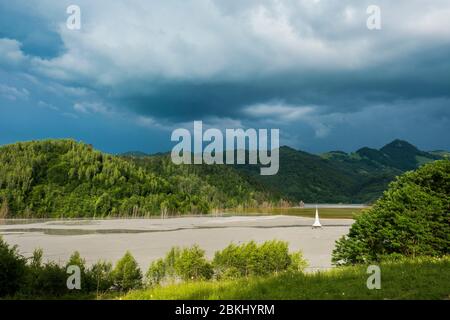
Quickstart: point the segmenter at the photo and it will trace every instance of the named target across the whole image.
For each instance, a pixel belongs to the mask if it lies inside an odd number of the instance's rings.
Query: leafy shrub
[[[78,251],[75,251],[70,257],[66,264],[65,268],[67,269],[69,266],[74,265],[78,266],[80,268],[82,279],[86,274],[86,266],[85,259],[83,259]]]
[[[43,263],[43,253],[42,249],[38,249],[34,250],[32,257],[27,260],[17,252],[17,247],[9,247],[7,243],[0,237],[0,297],[8,296],[25,298],[36,297],[47,298],[64,296],[68,294],[74,295],[98,292],[105,292],[111,288],[115,283],[120,290],[127,290],[141,287],[142,276],[136,262],[129,252],[118,262],[113,273],[111,263],[100,261],[87,268],[84,260],[77,251],[73,253],[65,266],[61,266],[54,262],[49,262]],[[68,275],[66,271],[69,265],[76,265],[80,267],[81,283],[81,290],[68,290],[67,285]]]
[[[178,276],[177,272],[175,269],[175,263],[180,259],[181,249],[178,247],[172,247],[166,255],[164,259],[160,259],[153,261],[148,270],[146,274],[147,285],[150,286],[158,285],[163,281],[168,279],[172,279]]]
[[[147,284],[149,286],[159,285],[164,279],[165,278],[167,274],[166,269],[166,263],[164,259],[159,259],[157,260],[152,262],[146,274]]]
[[[34,252],[33,257],[29,266],[29,272],[34,281],[28,281],[27,286],[29,288],[28,295],[37,296],[49,297],[65,295],[69,294],[74,295],[93,292],[96,290],[96,286],[95,279],[91,270],[98,264],[95,264],[90,270],[86,266],[85,259],[82,258],[78,251],[74,252],[69,259],[65,266],[61,266],[54,262],[42,263],[42,250],[39,249]],[[69,276],[66,269],[72,265],[76,265],[80,268],[81,286],[81,290],[69,290],[67,287],[67,280]]]
[[[259,245],[253,241],[239,245],[231,244],[221,251],[217,251],[211,264],[205,257],[205,252],[196,245],[189,248],[182,248],[174,247],[167,253],[165,258],[154,261],[150,266],[146,274],[147,284],[150,286],[155,286],[166,280],[173,278],[179,278],[183,280],[205,280],[210,279],[214,276],[221,279],[234,279],[251,276],[263,276],[287,271],[296,272],[302,272],[308,263],[304,260],[301,252],[289,253],[287,242],[273,240],[265,242]]]
[[[289,254],[288,243],[281,241],[273,240],[271,241],[267,241],[262,244],[258,247],[257,254],[257,259],[259,262],[255,270],[257,274],[262,275],[277,273],[286,270],[291,264],[291,257]]]
[[[306,262],[303,258],[300,252],[289,254],[287,242],[274,240],[272,241],[267,241],[259,245],[253,241],[239,245],[231,244],[221,251],[216,251],[213,264],[218,278],[235,278],[253,276],[260,276],[267,275],[289,270],[294,271],[302,271],[306,266]]]
[[[22,284],[21,291],[22,294],[29,295],[37,294],[40,289],[39,276],[42,270],[42,264],[43,250],[39,248],[33,251],[33,254],[27,265],[27,269],[26,276],[25,285]]]
[[[34,286],[31,288],[33,293],[36,295],[45,297],[48,296],[59,296],[68,293],[69,291],[67,287],[67,274],[65,269],[54,262],[46,262],[40,269],[35,279]]]
[[[100,261],[91,266],[87,273],[88,287],[90,292],[96,291],[97,292],[105,292],[113,286],[114,282],[112,271],[112,264],[108,262]]]
[[[184,280],[191,280],[210,279],[213,274],[213,269],[210,263],[206,260],[205,256],[205,252],[199,246],[195,245],[189,248],[183,248],[178,256],[175,260],[174,266],[177,275]]]
[[[181,251],[179,247],[172,247],[166,255],[165,259],[164,260],[166,272],[167,276],[172,277],[176,276],[175,264],[178,259],[179,259]]]
[[[26,281],[23,283],[20,292],[26,296],[34,296],[47,297],[63,295],[69,292],[66,284],[67,276],[66,269],[53,262],[42,263],[42,259],[43,253],[42,249],[35,249],[31,260],[27,266]]]
[[[66,264],[65,269],[67,270],[68,267],[74,265],[78,266],[80,268],[81,286],[81,291],[85,292],[102,291],[102,292],[110,288],[112,279],[111,272],[112,266],[103,262],[98,262],[88,269],[86,265],[85,259],[83,259],[78,251],[75,251],[71,256]],[[103,288],[109,284],[108,288],[105,289]],[[104,281],[108,282],[105,285]]]
[[[125,291],[141,287],[142,283],[142,274],[140,269],[136,261],[128,250],[123,257],[118,261],[113,271],[113,275],[114,283],[119,289]]]
[[[290,258],[291,262],[287,269],[288,271],[293,272],[303,272],[304,270],[308,265],[307,261],[305,260],[301,251],[299,251],[291,254],[290,253]]]
[[[373,208],[360,216],[352,226],[348,235],[343,237],[336,242],[336,247],[333,252],[333,263],[338,264],[355,264],[381,260],[391,255],[414,256],[441,256],[450,253],[450,160],[439,160],[425,165],[415,171],[407,172],[390,184],[389,188],[376,203]]]
[[[25,274],[26,270],[26,261],[17,251],[17,246],[10,247],[0,236],[0,297],[8,295],[13,295],[20,287],[24,279]]]

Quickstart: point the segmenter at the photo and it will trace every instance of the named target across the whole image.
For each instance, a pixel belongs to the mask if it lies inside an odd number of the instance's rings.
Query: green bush
[[[69,266],[74,265],[78,266],[80,269],[82,278],[86,273],[86,266],[85,259],[83,259],[78,251],[75,251],[70,257],[66,264],[65,268],[67,269]]]
[[[54,262],[42,263],[42,259],[43,253],[42,249],[36,249],[27,266],[26,282],[22,285],[21,294],[27,297],[31,297],[35,296],[46,297],[58,296],[67,294],[76,295],[82,293],[88,293],[93,292],[97,289],[97,284],[92,269],[97,268],[97,263],[91,269],[87,269],[84,260],[77,251],[72,254],[65,266],[60,266]],[[67,281],[69,274],[67,274],[67,268],[72,265],[76,265],[80,268],[81,284],[81,290],[69,290],[67,287]]]
[[[105,292],[111,288],[113,284],[112,269],[111,263],[100,261],[87,268],[85,261],[77,251],[73,253],[64,267],[52,262],[46,263],[42,263],[42,257],[43,253],[41,249],[36,249],[27,266],[26,282],[22,284],[21,290],[21,294],[27,297],[31,297],[35,296],[46,297],[58,296],[68,294],[75,295],[83,293],[95,293]],[[69,290],[67,287],[67,281],[69,274],[67,274],[67,268],[72,265],[76,265],[80,267],[81,285],[81,290]]]
[[[98,288],[100,285],[102,288],[105,286],[102,282],[102,277],[107,277],[111,278],[111,270],[108,271],[108,267],[108,266],[101,262],[95,263],[89,270],[86,266],[85,258],[84,260],[78,251],[75,251],[71,256],[65,266],[65,271],[70,265],[75,265],[80,268],[81,284],[81,292],[88,292],[99,291]],[[109,269],[111,269],[110,265]]]
[[[174,267],[177,275],[184,280],[191,280],[210,279],[213,274],[213,269],[210,263],[206,260],[205,256],[205,252],[199,246],[195,245],[189,248],[183,248],[180,253],[178,257],[175,261]]]
[[[301,251],[299,251],[291,254],[290,255],[290,260],[291,262],[287,269],[288,271],[293,272],[303,272],[304,270],[308,265],[307,261],[305,260]]]
[[[175,246],[176,247],[172,247],[166,255],[164,262],[167,276],[172,277],[176,276],[175,264],[178,259],[179,259],[181,251],[180,248]]]
[[[38,274],[33,291],[37,295],[42,297],[51,296],[58,296],[69,293],[70,290],[67,287],[67,276],[66,269],[53,262],[49,262],[44,264]]]
[[[12,295],[16,293],[19,289],[24,280],[26,269],[26,261],[17,251],[17,246],[10,247],[0,236],[0,297],[8,295]]]
[[[87,268],[85,261],[76,250],[65,265],[61,266],[53,262],[42,263],[43,249],[36,249],[28,262],[17,252],[16,247],[10,248],[0,237],[0,296],[9,296],[19,298],[32,298],[76,297],[107,292],[114,286],[123,291],[142,288],[142,273],[131,253],[127,251],[112,270],[112,264],[100,261]],[[306,264],[300,252],[289,254],[287,243],[279,241],[268,241],[260,245],[250,242],[239,246],[232,244],[222,251],[216,252],[214,266],[205,258],[205,251],[196,245],[184,248],[172,247],[164,259],[159,259],[153,262],[146,273],[147,286],[155,286],[168,279],[173,278],[181,279],[185,281],[210,280],[216,271],[216,278],[236,278],[255,275],[268,275],[283,271],[302,271]],[[68,290],[67,285],[68,275],[66,271],[68,267],[76,264],[80,268],[81,284],[81,290]]]
[[[231,244],[221,251],[216,252],[214,258],[213,263],[217,278],[234,278],[254,276],[262,276],[272,274],[289,270],[294,271],[303,271],[307,264],[300,252],[289,254],[288,246],[287,242],[274,240],[267,241],[259,245],[253,241],[239,245]]]
[[[26,285],[22,284],[21,289],[21,293],[26,295],[30,295],[37,294],[40,289],[39,276],[42,271],[42,264],[43,250],[39,248],[33,251],[33,254],[27,265],[27,268],[25,284]]]
[[[153,261],[148,270],[146,274],[146,280],[148,286],[153,286],[161,283],[164,279],[177,277],[177,272],[175,268],[175,264],[179,259],[181,252],[181,248],[174,246],[167,253],[164,259],[160,259]]]
[[[158,285],[163,281],[167,274],[166,269],[166,263],[164,259],[159,259],[157,260],[152,262],[146,274],[147,284],[149,286],[153,286]]]
[[[450,160],[439,160],[425,165],[417,170],[406,173],[390,184],[389,188],[377,202],[372,209],[359,216],[351,228],[348,235],[343,237],[336,242],[336,247],[333,252],[333,263],[340,265],[362,263],[382,260],[392,255],[411,256],[442,256],[450,253]]]
[[[61,266],[54,262],[49,262],[43,263],[43,253],[42,249],[38,249],[34,250],[32,257],[27,260],[17,252],[17,247],[10,247],[0,236],[0,297],[8,296],[19,298],[32,298],[36,297],[45,298],[50,298],[70,295],[75,296],[82,294],[103,293],[109,290],[114,284],[121,290],[135,289],[140,287],[142,276],[140,271],[136,262],[129,252],[117,263],[116,267],[113,272],[111,263],[100,261],[87,268],[84,260],[77,251],[73,253],[65,266]],[[81,290],[69,290],[67,287],[67,280],[69,276],[67,273],[67,266],[76,265],[80,267],[81,285]]]
[[[24,295],[29,297],[33,296],[46,297],[57,296],[65,294],[69,292],[66,282],[67,280],[67,276],[66,269],[52,262],[42,263],[42,257],[43,253],[42,249],[36,249],[33,253],[31,260],[27,266],[27,271],[26,280],[22,285],[20,292]]]
[[[138,288],[142,286],[142,274],[140,269],[136,261],[128,250],[123,257],[118,261],[113,271],[113,275],[114,283],[119,289],[125,291]]]
[[[112,264],[108,262],[100,261],[91,266],[91,267],[87,272],[86,276],[88,280],[88,288],[90,292],[94,291],[98,293],[101,292],[105,292],[109,290],[113,286],[114,282],[112,271]]]

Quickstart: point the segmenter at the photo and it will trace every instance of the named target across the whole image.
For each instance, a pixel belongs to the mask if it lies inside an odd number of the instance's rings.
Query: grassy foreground
[[[323,272],[308,274],[284,274],[263,278],[257,278],[223,281],[216,281],[194,282],[170,285],[146,290],[133,291],[122,297],[122,299],[166,299],[170,300],[187,299],[201,300],[214,299],[276,299],[300,299],[438,299],[450,299],[450,255],[443,258],[420,258],[404,260],[400,262],[388,262],[380,264],[381,272],[381,290],[369,290],[366,285],[367,280],[370,275],[366,273],[367,266],[342,267]]]

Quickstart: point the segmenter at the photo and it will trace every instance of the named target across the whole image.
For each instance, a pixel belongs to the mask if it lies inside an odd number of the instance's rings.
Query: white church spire
[[[314,228],[321,228],[322,226],[320,222],[319,217],[318,208],[316,204],[315,220],[312,226]]]

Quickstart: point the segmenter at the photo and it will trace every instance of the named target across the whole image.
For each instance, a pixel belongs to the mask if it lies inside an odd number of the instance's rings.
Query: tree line
[[[123,257],[113,266],[110,262],[99,261],[88,267],[85,261],[78,252],[74,252],[64,266],[51,261],[43,262],[43,249],[36,249],[31,257],[27,259],[18,252],[16,246],[9,246],[0,236],[0,297],[15,298],[51,298],[58,297],[71,298],[90,297],[116,293],[121,294],[130,290],[157,286],[166,282],[208,280],[212,279],[219,280],[258,276],[264,276],[286,272],[302,272],[307,264],[300,252],[289,253],[288,243],[276,240],[268,241],[258,245],[254,241],[238,245],[232,244],[221,251],[216,252],[213,260],[209,261],[205,255],[205,251],[196,245],[182,248],[174,247],[167,253],[165,257],[152,262],[147,272],[143,274],[137,262],[131,253],[127,251]],[[79,270],[79,288],[68,289],[69,267],[77,266]]]
[[[131,157],[122,157],[106,154],[95,150],[89,145],[71,140],[45,140],[11,144],[0,148],[0,217],[94,217],[117,216],[140,216],[182,214],[202,214],[225,208],[244,206],[256,206],[261,203],[274,201],[277,199],[261,188],[254,187],[249,181],[226,166],[178,166],[173,164],[168,157],[149,158],[138,160]]]

